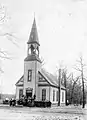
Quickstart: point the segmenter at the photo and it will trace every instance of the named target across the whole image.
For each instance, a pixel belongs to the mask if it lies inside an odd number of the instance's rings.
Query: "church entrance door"
[[[31,98],[32,96],[32,90],[26,90],[26,96],[27,98]]]

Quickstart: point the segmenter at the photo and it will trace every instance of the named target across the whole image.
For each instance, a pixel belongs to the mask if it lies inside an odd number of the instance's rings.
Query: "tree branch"
[[[82,72],[82,70],[77,67],[72,67],[76,70]]]
[[[6,52],[1,50],[0,48],[0,54],[1,52],[0,57],[1,58],[6,59],[10,59],[11,61],[11,57],[8,57]]]

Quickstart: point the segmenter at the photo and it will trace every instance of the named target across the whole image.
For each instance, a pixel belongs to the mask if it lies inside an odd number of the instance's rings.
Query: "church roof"
[[[38,43],[36,44],[41,45],[39,43],[37,30],[35,18],[34,19],[32,27],[30,34],[29,39],[27,43],[29,44],[34,43]]]
[[[58,87],[59,86],[58,81],[58,80],[55,76],[50,73],[48,73],[45,69],[41,69],[41,71],[39,71],[45,78],[48,82],[49,84],[55,87]],[[24,76],[24,74],[18,81],[16,84],[16,86],[23,86]],[[62,89],[66,89],[65,88],[62,84],[61,87]]]
[[[50,84],[51,85],[57,87],[59,86],[57,77],[56,77],[52,74],[48,72],[44,69],[41,69],[40,73],[41,71],[41,73],[47,80]],[[61,88],[65,89],[66,88],[62,85],[61,84]]]
[[[26,61],[33,61],[37,60],[37,61],[41,62],[40,58],[36,55],[31,54],[33,55],[29,55],[23,60]]]
[[[23,74],[22,77],[17,81],[15,85],[18,86],[23,86],[24,76]]]

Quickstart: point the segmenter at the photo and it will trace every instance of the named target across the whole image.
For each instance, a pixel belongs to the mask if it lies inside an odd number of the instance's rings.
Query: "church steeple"
[[[27,43],[29,44],[34,43],[38,43],[36,44],[41,45],[39,43],[37,30],[35,18],[34,19],[32,27],[30,34],[30,35],[29,39]]]
[[[39,57],[39,45],[40,47],[38,36],[36,24],[35,17],[34,19],[31,30],[28,42],[27,41],[28,47],[27,54],[27,58],[25,58],[25,61],[29,61],[36,60],[40,62],[41,62],[40,58]]]

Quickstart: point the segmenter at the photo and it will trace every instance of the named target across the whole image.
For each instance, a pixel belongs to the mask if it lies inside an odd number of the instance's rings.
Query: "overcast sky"
[[[38,33],[40,44],[40,55],[44,58],[45,62],[45,66],[44,67],[50,72],[55,73],[56,71],[56,66],[62,61],[64,65],[68,66],[70,70],[75,63],[76,59],[79,57],[80,53],[82,53],[84,57],[85,63],[87,63],[87,0],[0,0],[0,4],[4,5],[6,9],[7,13],[8,20],[4,25],[0,25],[0,32],[8,32],[8,31],[12,33],[17,37],[16,41],[19,46],[19,47],[16,46],[7,39],[7,37],[0,36],[0,48],[8,52],[13,58],[12,60],[3,60],[0,64],[2,67],[4,71],[4,73],[0,75],[0,78],[1,92],[6,93],[15,93],[15,84],[19,78],[23,75],[24,69],[24,58],[26,57],[27,53],[27,42],[29,38],[30,33],[34,17],[34,13],[35,11],[35,15]]]

